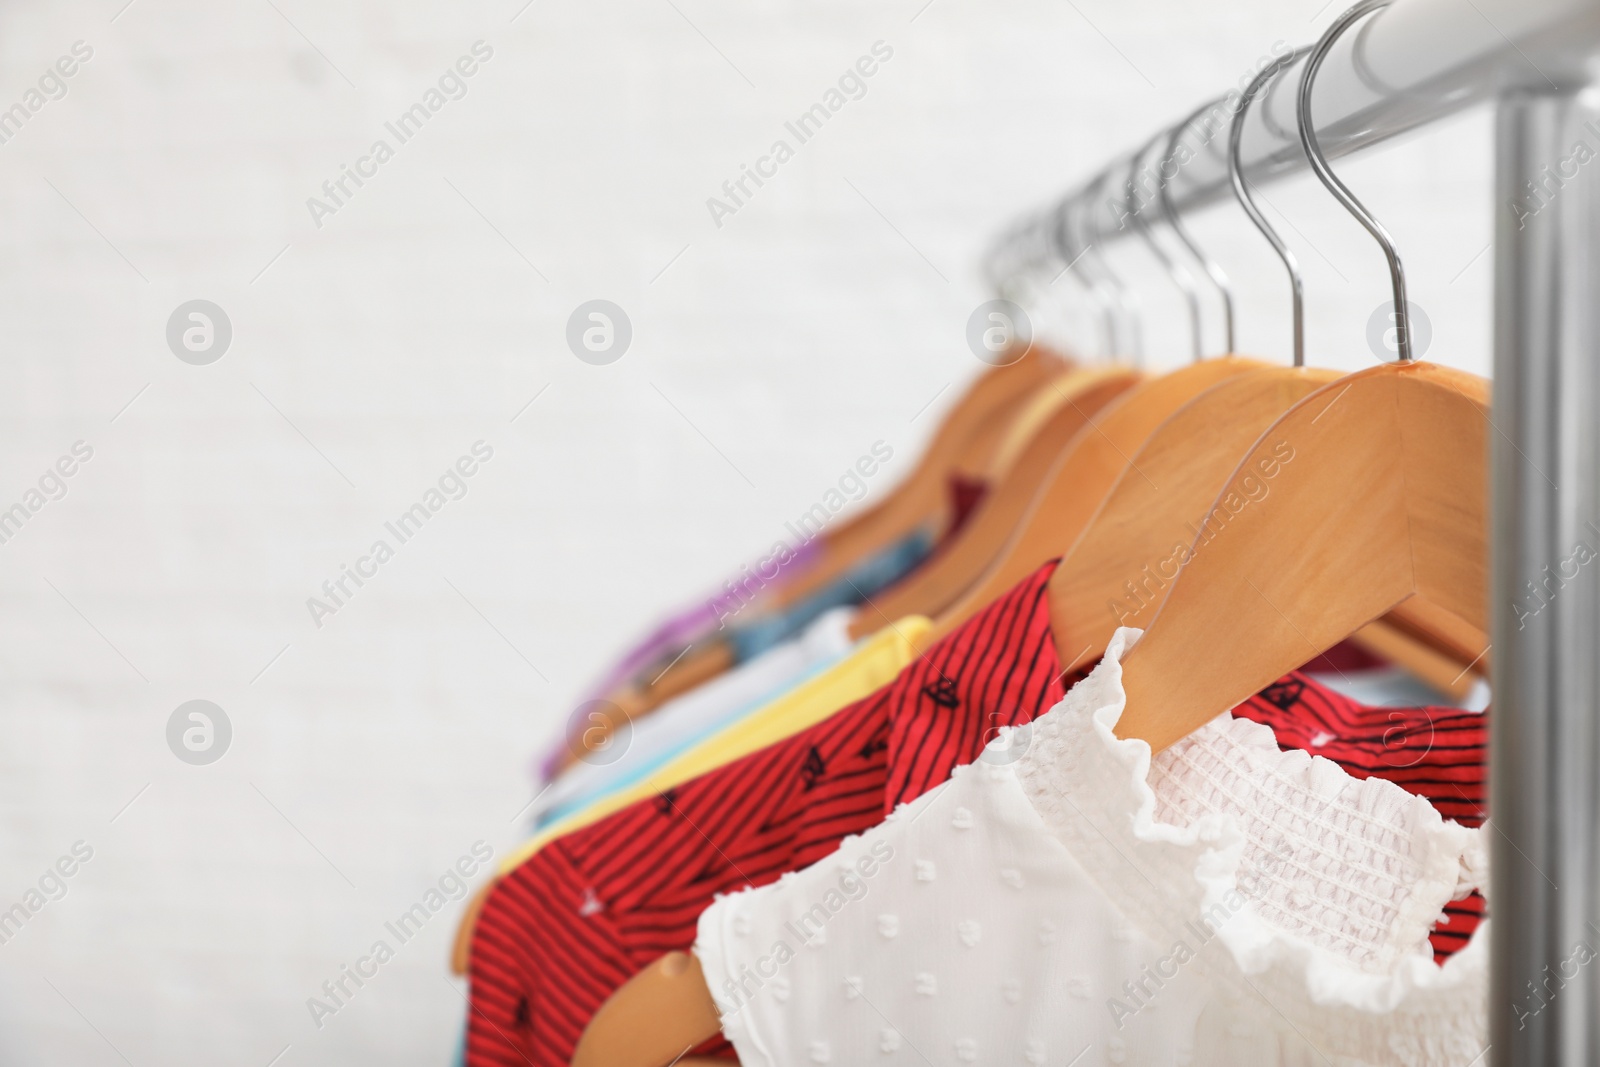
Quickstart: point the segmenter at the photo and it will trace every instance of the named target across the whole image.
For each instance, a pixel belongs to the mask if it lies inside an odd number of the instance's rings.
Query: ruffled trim
[[[998,738],[996,745],[1027,747],[1016,768],[1025,791],[1048,825],[1128,916],[1155,938],[1193,938],[1196,917],[1225,915],[1203,954],[1220,977],[1242,981],[1241,1002],[1260,999],[1262,988],[1270,989],[1272,1006],[1314,1033],[1318,1049],[1369,1058],[1383,1048],[1407,1063],[1466,1062],[1483,1049],[1488,923],[1481,924],[1467,947],[1440,966],[1433,962],[1426,938],[1464,879],[1481,872],[1481,831],[1445,821],[1428,802],[1381,778],[1355,779],[1326,758],[1279,750],[1269,727],[1225,714],[1154,759],[1145,741],[1118,738],[1113,731],[1125,708],[1121,660],[1142,632],[1119,627],[1099,665],[1021,738]],[[1248,766],[1250,773],[1327,801],[1329,810],[1378,823],[1399,835],[1416,876],[1406,881],[1407,894],[1365,964],[1268,920],[1262,902],[1240,887],[1249,840],[1238,814],[1208,811],[1184,825],[1162,821],[1152,776],[1173,768],[1187,753],[1220,751]],[[1295,914],[1312,916],[1318,902],[1306,899]]]
[[[1490,890],[1489,856],[1485,842],[1481,836],[1474,840],[1462,856],[1456,891],[1452,898],[1456,900],[1463,899],[1475,890],[1488,899]]]

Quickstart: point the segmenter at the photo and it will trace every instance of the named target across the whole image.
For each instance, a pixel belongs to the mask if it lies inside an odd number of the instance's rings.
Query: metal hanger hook
[[[1362,18],[1389,5],[1392,0],[1362,0],[1335,20],[1327,29],[1309,54],[1299,83],[1297,117],[1300,138],[1313,170],[1333,195],[1370,233],[1383,249],[1390,271],[1399,362],[1408,363],[1414,361],[1404,270],[1392,238],[1387,231],[1332,171],[1320,147],[1311,117],[1311,100],[1316,74],[1335,42],[1349,27]]]
[[[1100,253],[1095,242],[1099,235],[1092,225],[1087,224],[1078,232],[1083,243],[1082,261],[1093,266],[1106,283],[1120,312],[1119,321],[1127,326],[1127,337],[1117,345],[1131,358],[1135,366],[1142,366],[1143,354],[1140,316],[1137,299]],[[1085,190],[1075,214],[1081,215],[1094,210],[1094,201],[1104,184],[1112,175],[1111,171],[1101,172]]]
[[[1131,220],[1134,228],[1160,262],[1184,298],[1189,312],[1192,353],[1194,361],[1199,361],[1202,356],[1200,305],[1197,288],[1192,277],[1160,244],[1142,214],[1143,206],[1136,203],[1136,194],[1140,186],[1134,175],[1139,173],[1145,156],[1162,141],[1162,135],[1158,134],[1134,153],[1129,162],[1128,173],[1125,183],[1123,206],[1124,217]],[[1164,206],[1158,194],[1151,200],[1160,212]],[[1158,188],[1160,183],[1158,167],[1157,176]]]
[[[1200,265],[1219,293],[1223,305],[1225,337],[1225,351],[1230,353],[1235,350],[1235,328],[1233,296],[1229,279],[1220,265],[1203,251],[1184,225],[1171,200],[1170,185],[1179,167],[1174,164],[1171,178],[1166,174],[1164,167],[1175,163],[1179,144],[1183,136],[1198,119],[1222,104],[1225,98],[1220,98],[1199,107],[1173,128],[1167,140],[1165,156],[1157,171],[1158,193],[1162,212],[1172,230]]]
[[[1283,263],[1291,281],[1293,324],[1293,366],[1303,368],[1305,343],[1303,292],[1302,277],[1296,257],[1258,208],[1242,174],[1241,149],[1243,129],[1251,104],[1264,87],[1283,71],[1310,51],[1311,46],[1303,46],[1273,61],[1254,78],[1243,92],[1230,126],[1227,163],[1232,187],[1243,210],[1273,248]]]
[[[1099,310],[1099,316],[1104,333],[1104,354],[1108,359],[1115,357],[1116,337],[1115,309],[1112,299],[1107,295],[1104,285],[1088,271],[1080,268],[1079,263],[1084,257],[1086,250],[1079,250],[1072,222],[1073,201],[1069,198],[1061,203],[1049,216],[1050,238],[1062,263],[1064,271],[1075,274]]]

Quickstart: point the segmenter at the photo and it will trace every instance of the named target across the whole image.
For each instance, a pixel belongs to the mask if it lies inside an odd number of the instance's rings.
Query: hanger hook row
[[[1062,272],[1070,272],[1078,276],[1085,290],[1100,310],[1100,319],[1104,334],[1104,355],[1114,358],[1116,345],[1116,330],[1115,311],[1111,300],[1106,294],[1102,282],[1081,264],[1088,249],[1080,249],[1073,218],[1074,198],[1064,198],[1046,217],[1052,241],[1063,264]]]
[[[1414,361],[1404,270],[1392,238],[1387,231],[1332,171],[1318,141],[1311,114],[1311,98],[1316,74],[1336,41],[1349,27],[1362,18],[1389,5],[1392,0],[1361,0],[1331,23],[1308,55],[1299,83],[1297,117],[1300,138],[1314,172],[1333,195],[1363,226],[1383,249],[1390,271],[1399,362],[1408,363]]]
[[[1119,342],[1119,347],[1129,356],[1136,367],[1143,367],[1143,355],[1142,322],[1137,298],[1100,253],[1095,242],[1099,234],[1094,226],[1086,223],[1086,230],[1083,234],[1083,250],[1084,262],[1094,264],[1096,269],[1106,281],[1120,313],[1118,317],[1120,323],[1126,326],[1127,336]],[[1083,204],[1088,204],[1087,213],[1095,211],[1094,202],[1107,181],[1114,179],[1114,171],[1106,170],[1096,177],[1087,189],[1078,210],[1081,217],[1085,213]]]
[[[1162,211],[1174,233],[1199,263],[1218,291],[1222,302],[1224,317],[1225,339],[1225,352],[1232,353],[1235,349],[1235,328],[1233,295],[1230,281],[1220,264],[1204,252],[1189,232],[1175,209],[1171,198],[1170,185],[1179,168],[1174,165],[1171,177],[1165,173],[1165,167],[1175,162],[1180,141],[1196,120],[1224,103],[1226,97],[1213,100],[1197,108],[1171,129],[1167,139],[1164,159],[1157,172],[1158,193]]]
[[[1200,307],[1198,290],[1191,276],[1158,241],[1142,213],[1145,207],[1154,204],[1158,213],[1165,214],[1165,204],[1159,195],[1160,181],[1160,167],[1158,163],[1155,178],[1156,192],[1147,203],[1140,203],[1139,192],[1143,182],[1136,177],[1142,172],[1145,157],[1163,141],[1164,134],[1158,133],[1131,155],[1124,184],[1123,214],[1156,257],[1184,298],[1189,317],[1192,357],[1196,362],[1201,359],[1203,346],[1201,334]],[[1166,215],[1169,226],[1173,223],[1172,216]]]
[[[1290,66],[1308,53],[1312,47],[1308,45],[1299,48],[1276,59],[1260,72],[1243,91],[1230,125],[1227,161],[1232,188],[1242,209],[1270,244],[1284,265],[1290,279],[1292,296],[1293,366],[1303,368],[1305,345],[1303,286],[1298,260],[1260,210],[1243,176],[1241,157],[1242,135],[1251,104],[1265,87]]]

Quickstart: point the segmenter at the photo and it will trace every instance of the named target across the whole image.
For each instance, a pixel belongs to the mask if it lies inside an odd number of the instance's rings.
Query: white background
[[[305,1004],[479,838],[502,854],[517,843],[532,759],[595,672],[654,616],[703,592],[770,543],[878,438],[896,449],[873,494],[897,478],[978,363],[963,344],[966,318],[985,293],[976,266],[992,233],[1252,69],[1277,41],[1309,41],[1334,13],[1312,1],[1044,0],[680,0],[313,3],[283,0],[10,2],[0,14],[0,109],[81,39],[95,55],[0,153],[0,509],[81,438],[95,456],[0,552],[0,908],[9,907],[77,839],[96,855],[0,955],[0,1063],[145,1064],[446,1064],[460,1030],[463,987],[445,976],[455,902],[319,1031]],[[1490,272],[1489,120],[1481,112],[1340,168],[1395,233],[1435,335],[1428,357],[1486,371]],[[1371,364],[1364,324],[1388,291],[1378,249],[1308,178],[1266,191],[1306,268],[1312,361],[1353,369]],[[480,438],[495,457],[339,614],[317,630],[304,602]],[[1193,223],[1238,280],[1241,350],[1285,359],[1289,305],[1275,259],[1231,206]],[[720,229],[704,204],[879,39],[895,50],[868,87]],[[315,227],[305,203],[480,38],[494,57],[338,214]],[[199,296],[220,303],[234,324],[231,350],[211,367],[182,364],[165,346],[165,322],[177,304]],[[234,723],[232,750],[209,768],[180,764],[163,738],[172,709],[193,697],[217,701]],[[567,315],[601,296],[632,316],[633,347],[613,366],[586,366],[564,347]],[[1180,306],[1142,252],[1116,253],[1141,288],[1154,364],[1184,359]]]

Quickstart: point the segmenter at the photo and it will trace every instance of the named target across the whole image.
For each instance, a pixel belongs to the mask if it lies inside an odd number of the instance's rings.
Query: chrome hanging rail
[[[1600,4],[1592,0],[1395,0],[1394,5],[1335,44],[1319,72],[1316,93],[1317,136],[1330,160],[1515,92],[1569,92],[1595,80],[1595,57],[1600,51]],[[1129,169],[1132,147],[1108,162],[1059,202],[1016,221],[993,247],[987,266],[995,286],[1008,291],[1017,276],[1048,270],[1047,279],[1061,270],[1051,244],[1039,235],[1062,208],[1085,215],[1083,239],[1101,244],[1129,236],[1126,218],[1113,207],[1123,189],[1123,178],[1110,175]],[[1246,119],[1240,152],[1246,180],[1256,185],[1305,170],[1307,161],[1295,135],[1294,97],[1304,59],[1292,64],[1259,98]],[[1254,71],[1249,70],[1214,110],[1202,114],[1184,140],[1193,155],[1168,168],[1172,208],[1184,213],[1232,197],[1226,155],[1229,119]],[[1155,168],[1168,155],[1153,155],[1140,197],[1147,203],[1157,192]]]

